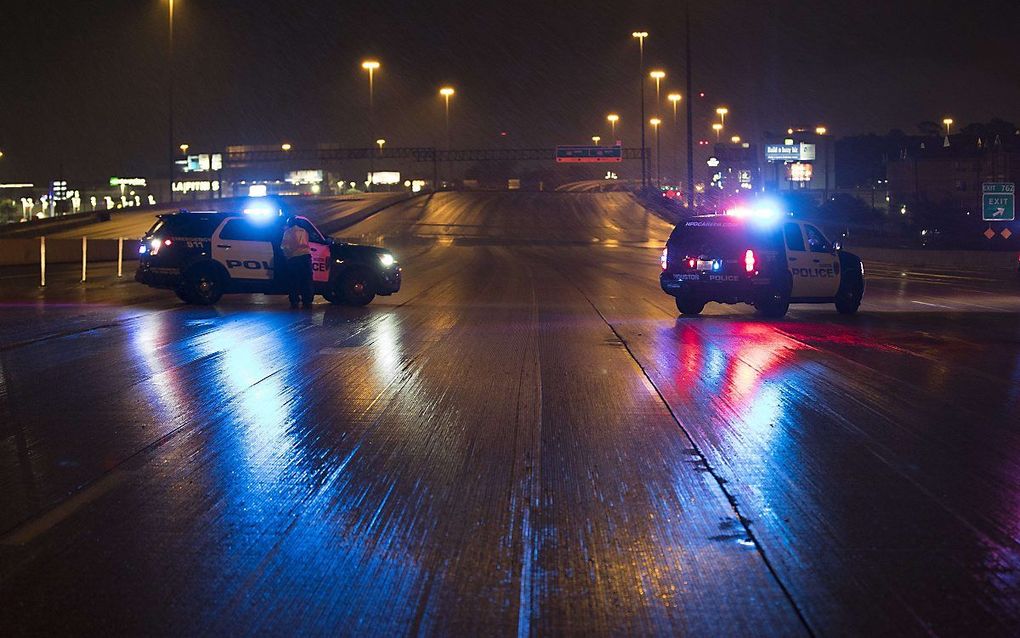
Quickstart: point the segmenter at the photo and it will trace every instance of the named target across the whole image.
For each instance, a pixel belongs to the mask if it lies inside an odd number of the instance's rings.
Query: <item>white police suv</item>
[[[287,294],[286,260],[279,247],[284,229],[284,217],[279,209],[266,202],[236,212],[182,212],[161,216],[142,239],[135,280],[148,286],[173,290],[182,301],[197,304],[214,304],[226,293]],[[312,259],[314,291],[333,303],[364,305],[370,303],[376,295],[390,295],[400,290],[402,270],[392,253],[382,248],[339,242],[325,236],[307,219],[299,216],[297,221],[308,233]]]
[[[663,291],[675,298],[678,310],[685,315],[699,315],[707,302],[751,304],[765,317],[784,317],[791,303],[833,303],[840,314],[854,314],[860,306],[865,289],[864,268],[861,259],[829,241],[816,225],[786,217],[767,209],[736,208],[724,214],[693,217],[677,224],[661,254],[660,284]]]

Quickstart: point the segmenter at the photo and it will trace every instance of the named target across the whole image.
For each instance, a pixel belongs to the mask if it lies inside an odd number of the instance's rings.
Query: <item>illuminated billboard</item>
[[[809,182],[812,178],[812,164],[797,162],[788,164],[787,169],[787,176],[789,181],[794,182]]]
[[[401,183],[400,173],[393,171],[382,171],[368,174],[368,181],[373,184],[388,185],[393,185]]]
[[[288,172],[285,181],[296,185],[317,184],[323,183],[323,170],[299,170]]]
[[[816,152],[814,144],[805,143],[793,144],[767,144],[765,148],[766,161],[812,161],[816,159]]]

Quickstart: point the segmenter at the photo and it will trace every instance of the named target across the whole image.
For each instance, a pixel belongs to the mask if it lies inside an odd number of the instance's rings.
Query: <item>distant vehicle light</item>
[[[754,252],[752,249],[748,249],[745,253],[744,260],[745,267],[745,271],[749,273],[754,273],[755,269],[756,260]]]
[[[384,254],[379,255],[379,259],[384,267],[390,267],[395,263],[395,259],[392,254],[386,253],[382,253]]]
[[[668,247],[664,247],[661,253],[660,258],[660,262],[662,270],[667,270],[668,252]]]
[[[253,184],[249,186],[248,197],[267,197],[267,186],[264,184]]]

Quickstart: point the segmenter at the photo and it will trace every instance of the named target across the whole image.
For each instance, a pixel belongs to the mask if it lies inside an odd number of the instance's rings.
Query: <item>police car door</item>
[[[330,253],[330,247],[328,241],[309,220],[302,218],[298,218],[297,222],[309,234],[309,245],[312,263],[313,281],[317,283],[326,283],[329,281]]]
[[[821,231],[811,224],[803,224],[804,232],[810,257],[810,265],[812,269],[815,293],[813,296],[820,297],[834,297],[839,287],[840,275],[839,260],[834,248]]]
[[[791,296],[795,298],[802,298],[815,297],[818,289],[816,278],[812,276],[812,255],[807,249],[801,226],[798,222],[787,222],[784,226],[784,236],[786,248],[788,267],[792,277],[792,289]]]
[[[272,239],[274,227],[272,224],[260,225],[243,218],[229,218],[212,237],[212,248],[213,258],[224,266],[232,279],[249,280],[269,280],[273,278],[274,268],[274,247]]]

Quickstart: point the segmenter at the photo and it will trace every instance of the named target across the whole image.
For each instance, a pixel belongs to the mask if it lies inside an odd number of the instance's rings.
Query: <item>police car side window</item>
[[[832,251],[832,247],[825,238],[823,234],[816,228],[810,225],[805,225],[805,230],[807,235],[809,247],[811,252],[822,253],[827,253]]]
[[[800,226],[796,223],[787,223],[784,227],[784,231],[787,248],[793,251],[805,251],[805,247],[802,235],[800,230]]]
[[[224,240],[245,241],[273,241],[273,227],[257,226],[243,219],[235,219],[227,222],[220,234],[220,239]]]
[[[297,224],[307,232],[309,237],[309,241],[320,243],[326,243],[322,236],[309,221],[302,219],[298,219]]]

